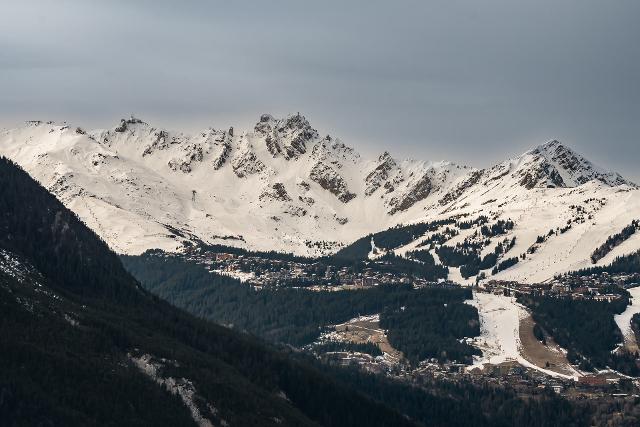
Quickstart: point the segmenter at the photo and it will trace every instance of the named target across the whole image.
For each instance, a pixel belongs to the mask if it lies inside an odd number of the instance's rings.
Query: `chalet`
[[[620,295],[614,294],[604,294],[602,295],[596,295],[592,297],[593,300],[598,301],[602,301],[611,302],[616,300],[620,298]]]
[[[216,254],[216,261],[226,261],[234,258],[233,254]]]

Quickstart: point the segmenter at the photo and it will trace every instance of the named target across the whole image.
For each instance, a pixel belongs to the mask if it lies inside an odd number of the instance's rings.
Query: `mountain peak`
[[[257,136],[263,138],[268,150],[274,158],[282,155],[287,160],[296,158],[307,151],[307,143],[318,138],[318,132],[312,128],[308,120],[299,113],[288,115],[288,116],[282,119],[277,119],[269,114],[262,114],[259,121],[254,127],[254,131]]]
[[[626,180],[618,173],[606,170],[596,165],[566,145],[557,140],[553,139],[523,154],[520,158],[524,163],[524,167],[520,174],[524,177],[521,184],[528,188],[539,187],[575,187],[591,181],[595,181],[608,186],[630,185],[635,186],[632,182]]]
[[[383,153],[379,155],[378,159],[378,163],[381,163],[390,161],[394,161],[394,160],[391,155],[388,151],[384,151]]]
[[[136,117],[132,114],[129,119],[121,119],[120,123],[114,130],[117,132],[123,132],[132,126],[139,125],[149,126],[149,124]]]
[[[538,146],[539,149],[543,149],[547,150],[550,149],[554,149],[558,147],[564,147],[564,146],[560,141],[556,139],[552,139]]]
[[[529,151],[530,153],[544,155],[556,155],[560,153],[565,153],[570,154],[576,157],[582,157],[571,148],[563,143],[556,139],[552,139],[538,146],[534,149]]]
[[[273,116],[271,114],[265,113],[266,114],[262,114],[260,117],[259,123],[263,123],[270,122],[275,120]]]

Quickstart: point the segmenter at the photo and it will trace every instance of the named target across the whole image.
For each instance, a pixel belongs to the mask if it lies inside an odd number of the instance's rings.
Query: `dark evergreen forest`
[[[636,355],[618,354],[612,353],[617,344],[623,340],[618,327],[614,320],[614,315],[623,312],[628,303],[628,293],[623,298],[612,303],[588,300],[572,300],[568,298],[538,297],[521,297],[520,301],[528,306],[532,311],[534,319],[538,324],[554,337],[560,345],[568,350],[568,358],[572,363],[579,364],[580,368],[585,370],[602,369],[608,366],[625,373],[636,376],[640,373],[634,361]]]
[[[282,342],[299,346],[307,344],[316,339],[325,326],[344,322],[360,315],[381,314],[381,322],[403,351],[407,351],[411,359],[431,357],[463,361],[474,352],[468,345],[459,343],[458,338],[478,335],[478,314],[475,308],[462,302],[471,297],[471,290],[458,288],[435,288],[415,289],[410,285],[389,285],[360,290],[314,292],[292,288],[256,290],[238,280],[210,272],[202,266],[173,257],[164,257],[155,251],[141,256],[122,256],[125,267],[150,291],[198,316],[258,335],[273,342]],[[467,324],[474,324],[477,328],[466,328]]]
[[[119,260],[103,242],[57,200],[13,163],[0,157],[0,249],[11,253],[29,273],[22,278],[0,271],[0,426],[89,426],[98,425],[137,426],[156,425],[179,426],[196,425],[181,399],[144,375],[129,362],[129,354],[151,354],[158,358],[178,362],[165,369],[163,374],[191,379],[197,391],[196,406],[219,423],[223,419],[233,426],[499,426],[586,426],[599,410],[588,403],[578,407],[544,389],[525,400],[509,389],[441,382],[413,384],[326,365],[285,347],[276,348],[260,339],[209,322],[180,310],[142,288],[123,268]],[[401,304],[403,290],[399,287],[395,302]],[[210,401],[215,407],[215,413],[204,404]],[[354,300],[351,304],[370,304]]]

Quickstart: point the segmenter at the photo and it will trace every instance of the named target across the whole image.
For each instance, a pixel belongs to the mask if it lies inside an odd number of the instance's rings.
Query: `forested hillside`
[[[618,354],[612,353],[618,343],[622,342],[622,337],[619,329],[614,320],[614,315],[623,312],[628,302],[628,294],[616,302],[606,302],[545,297],[523,297],[519,300],[531,309],[536,322],[554,337],[559,344],[568,350],[568,359],[573,363],[579,364],[581,369],[586,370],[601,369],[609,367],[636,377],[640,372],[635,364],[635,359],[632,355]]]
[[[471,299],[471,293],[470,289],[438,289],[431,292],[424,298],[412,298],[403,306],[398,308],[387,307],[380,317],[380,326],[389,331],[389,341],[396,348],[403,352],[410,361],[415,364],[423,360],[434,358],[441,361],[452,360],[461,362],[472,363],[472,355],[480,355],[481,351],[463,342],[463,338],[474,337],[480,335],[480,325],[476,308],[464,303],[464,299]]]
[[[586,425],[590,410],[571,406],[567,401],[545,392],[525,401],[509,390],[482,388],[468,384],[429,383],[420,388],[388,379],[321,365],[296,353],[278,351],[258,340],[189,315],[145,291],[123,269],[117,258],[73,215],[25,173],[5,159],[0,159],[0,300],[0,335],[3,341],[0,356],[0,425],[86,426],[91,425],[204,425],[259,426],[277,425],[310,426],[495,426]]]
[[[606,272],[611,274],[618,273],[640,273],[640,251],[634,253],[616,258],[610,265],[587,268],[574,273],[573,274],[585,275],[596,274]]]
[[[466,344],[460,343],[459,339],[466,336],[471,337],[479,334],[477,310],[462,301],[471,298],[471,290],[456,288],[413,289],[411,285],[380,286],[370,289],[315,292],[292,288],[256,290],[238,280],[210,272],[203,266],[157,252],[150,252],[141,256],[122,256],[124,265],[147,289],[176,305],[204,318],[255,334],[274,342],[282,342],[299,346],[310,343],[319,336],[325,326],[341,323],[360,315],[381,314],[381,322],[398,344],[415,362],[430,357],[463,361],[478,352]]]
[[[220,321],[232,318],[241,322],[232,326],[260,334],[269,339],[303,336],[305,342],[315,335],[320,319],[334,322],[344,314],[368,308],[377,310],[386,306],[388,310],[381,315],[381,323],[389,322],[391,336],[398,331],[395,343],[414,361],[426,357],[464,359],[475,350],[458,342],[458,337],[477,333],[478,326],[476,309],[461,302],[471,294],[469,289],[435,289],[416,291],[407,286],[384,287],[363,291],[319,293],[299,290],[258,291],[234,279],[208,272],[204,267],[172,257],[163,257],[159,251],[140,256],[123,256],[124,265],[149,288],[166,298],[203,316]],[[510,389],[479,387],[466,382],[457,384],[434,382],[418,387],[376,375],[365,374],[356,369],[347,369],[326,365],[317,365],[324,371],[373,398],[384,402],[426,426],[436,425],[451,426],[526,426],[557,425],[578,426],[587,425],[590,412],[587,407],[579,410],[550,392],[544,391],[534,399],[522,400]],[[283,332],[308,327],[310,335],[289,335]],[[297,352],[295,357],[302,357],[314,364],[318,363]],[[450,308],[444,308],[445,300]]]
[[[0,355],[0,419],[3,425],[194,425],[197,418],[181,396],[170,392],[157,381],[194,392],[187,393],[198,416],[215,424],[246,425],[409,425],[413,424],[394,411],[333,380],[310,366],[296,362],[249,337],[192,317],[142,290],[122,267],[116,256],[70,212],[25,173],[5,159],[0,159],[0,248],[3,252],[0,288],[2,351]],[[135,363],[150,359],[158,368],[144,374]]]
[[[408,225],[401,225],[382,231],[365,236],[338,251],[334,256],[335,259],[346,260],[359,260],[366,259],[368,254],[371,250],[371,241],[374,241],[376,247],[385,250],[390,250],[407,244],[429,231],[435,231],[441,226],[455,223],[455,219],[448,219],[424,223],[420,223]]]

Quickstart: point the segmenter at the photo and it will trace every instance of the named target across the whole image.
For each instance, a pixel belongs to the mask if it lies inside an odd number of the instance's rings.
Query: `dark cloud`
[[[640,181],[636,164],[640,156],[640,55],[638,50],[640,2],[629,0],[610,2],[583,0],[516,2],[506,0],[466,1],[326,1],[322,2],[278,1],[148,1],[29,0],[4,5],[0,19],[0,125],[10,125],[33,116],[77,122],[87,126],[107,126],[130,112],[172,128],[191,128],[234,125],[249,128],[262,111],[278,115],[301,111],[319,130],[339,136],[362,151],[372,154],[387,148],[400,155],[429,159],[448,159],[480,166],[517,154],[550,138],[561,139],[597,162]]]

